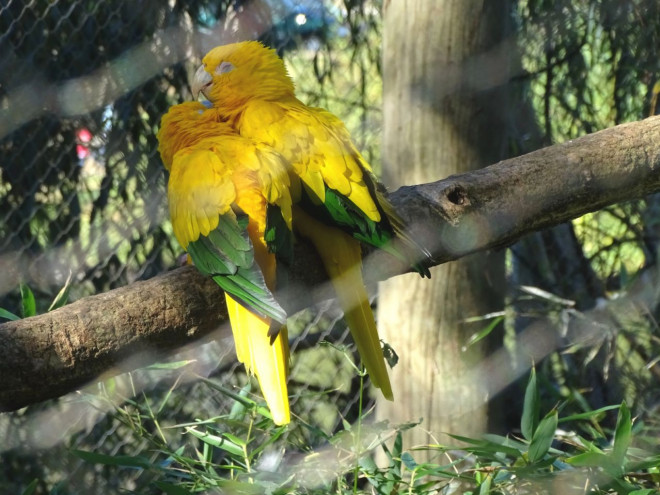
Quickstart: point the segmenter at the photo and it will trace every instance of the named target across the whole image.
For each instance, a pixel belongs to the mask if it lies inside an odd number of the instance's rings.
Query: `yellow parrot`
[[[275,285],[275,252],[283,256],[292,245],[292,203],[287,166],[280,155],[269,147],[238,135],[233,128],[217,119],[217,112],[210,111],[200,102],[187,102],[172,107],[163,117],[158,135],[160,155],[169,174],[168,193],[170,215],[175,236],[200,271],[213,278],[224,291],[238,358],[256,376],[276,424],[287,424],[290,418],[286,379],[288,372],[288,345],[285,312],[272,295]],[[266,243],[266,231],[278,236],[278,242]]]
[[[288,190],[293,203],[292,222],[293,232],[309,239],[317,250],[332,282],[363,363],[373,383],[391,401],[393,396],[380,342],[361,273],[361,241],[389,252],[408,263],[423,276],[430,276],[431,254],[405,234],[405,225],[384,196],[384,189],[376,180],[368,164],[355,147],[346,128],[338,118],[324,109],[308,107],[295,97],[294,86],[281,59],[275,51],[254,40],[213,48],[203,59],[203,64],[196,72],[192,86],[194,95],[201,93],[207,98],[216,121],[226,122],[236,133],[256,146],[266,146],[278,153],[284,161],[289,173],[272,176],[274,181],[279,180],[278,190]],[[275,232],[266,238],[277,239],[279,233]]]

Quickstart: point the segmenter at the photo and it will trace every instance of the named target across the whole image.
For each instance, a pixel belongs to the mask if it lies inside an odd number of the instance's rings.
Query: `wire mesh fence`
[[[157,153],[156,133],[161,115],[172,105],[189,98],[188,74],[209,47],[241,39],[260,39],[276,48],[285,58],[301,98],[309,104],[329,108],[346,122],[360,150],[377,169],[380,159],[377,142],[380,119],[380,12],[372,2],[299,2],[256,0],[108,1],[6,0],[0,11],[0,308],[20,307],[19,282],[28,282],[42,311],[71,276],[71,300],[102,292],[159,274],[177,265],[180,252],[168,222],[165,192],[166,176]],[[15,493],[26,480],[38,478],[49,486],[66,485],[69,492],[110,493],[138,485],[147,473],[129,473],[119,480],[107,468],[64,455],[70,448],[133,456],[158,448],[152,434],[155,426],[136,419],[149,407],[168,406],[158,413],[164,436],[174,435],[166,427],[196,418],[230,413],[233,402],[198,376],[213,378],[213,383],[237,391],[249,381],[225,346],[212,342],[178,356],[179,361],[194,361],[195,378],[177,368],[142,370],[103,381],[61,401],[40,405],[0,418],[1,454],[0,491]],[[536,234],[510,252],[511,281],[517,285],[535,285],[577,303],[577,310],[542,296],[539,306],[516,306],[528,293],[509,303],[524,318],[535,312],[561,319],[626,286],[625,275],[643,264],[655,264],[658,243],[658,198],[614,207],[557,231]],[[561,97],[608,100],[609,96],[596,93],[580,57],[568,57],[590,38],[587,2],[568,4],[575,24],[563,26],[566,16],[540,14],[537,2],[520,2],[524,36],[522,55],[538,115],[547,116],[525,127],[536,129],[538,142],[565,140],[610,124],[611,111],[601,108],[597,116],[584,116]],[[328,303],[298,315],[291,327],[294,360],[289,384],[294,414],[329,433],[343,421],[354,422],[362,383],[340,349],[322,343],[349,344],[338,310]],[[591,374],[589,385],[602,387],[602,404],[626,394],[640,395],[656,385],[652,343],[657,339],[657,299],[649,299],[649,309],[607,326],[619,331],[597,337],[595,345],[571,347],[574,341],[562,334],[568,352],[547,360],[548,373],[559,387],[583,383],[575,375]],[[619,79],[612,102],[617,122],[649,113],[643,97],[624,109],[625,95],[638,95],[654,84],[652,49],[636,66],[632,74]],[[626,15],[610,15],[612,33],[624,28],[621,46],[657,47],[657,28],[639,31]],[[556,76],[578,83],[567,91],[565,83],[555,85],[547,99],[540,91]],[[550,32],[569,48],[548,52],[543,46]],[[608,366],[620,372],[619,391],[606,384]],[[598,364],[599,374],[581,364],[584,356]],[[526,136],[519,133],[516,145],[524,149]],[[313,432],[297,430],[290,435],[313,436]],[[604,61],[614,48],[599,52]],[[644,399],[651,408],[655,397]]]
[[[70,299],[77,299],[153,276],[176,266],[181,250],[171,234],[165,194],[166,176],[158,155],[156,136],[160,118],[170,106],[190,98],[187,73],[210,47],[242,39],[259,39],[277,49],[286,59],[302,96],[309,104],[326,106],[345,119],[367,159],[378,160],[374,142],[378,132],[380,87],[378,73],[377,10],[364,4],[349,15],[344,5],[332,2],[207,1],[159,2],[7,1],[0,8],[0,270],[0,308],[20,308],[19,282],[31,286],[42,312],[71,276]],[[101,445],[108,454],[136,454],[146,448],[146,441],[134,443],[133,430],[116,417],[111,403],[89,398],[97,393],[122,403],[143,392],[155,397],[166,397],[177,384],[163,421],[176,424],[207,413],[209,417],[229,412],[231,401],[199,382],[183,380],[179,371],[141,371],[107,380],[76,396],[1,418],[0,431],[6,460],[0,480],[3,493],[15,492],[29,477],[57,482],[66,473],[81,480],[77,488],[89,493],[106,493],[126,483],[103,475],[99,469],[61,455],[65,448],[93,449]],[[342,419],[355,417],[360,385],[341,350],[317,344],[326,338],[340,345],[349,342],[339,312],[328,304],[300,315],[292,327],[294,356],[290,384],[294,412],[331,432]],[[210,343],[184,355],[197,363],[195,371],[232,390],[240,390],[249,380],[227,348]]]
[[[362,109],[348,122],[361,144],[374,133],[372,114],[377,113],[378,87],[366,89],[359,79],[373,75],[376,55],[357,55],[350,63],[358,69],[339,77],[343,83],[340,109],[331,91],[323,91],[323,84],[344,60],[325,43],[331,32],[346,28],[329,8],[310,1],[309,7],[263,2],[192,2],[188,5],[141,2],[135,6],[122,2],[88,3],[82,2],[9,2],[2,10],[2,116],[1,141],[3,161],[0,195],[3,265],[12,270],[12,276],[3,278],[2,295],[14,290],[19,279],[29,280],[46,294],[63,285],[70,269],[74,274],[76,296],[103,291],[159,273],[173,265],[178,251],[165,220],[164,177],[155,137],[160,117],[171,105],[190,97],[186,71],[207,47],[250,35],[275,44],[282,54],[291,54],[293,73],[310,74],[300,84],[311,104],[325,104],[344,114],[351,105]],[[334,43],[352,44],[346,34]],[[205,24],[217,26],[215,32],[203,30]]]

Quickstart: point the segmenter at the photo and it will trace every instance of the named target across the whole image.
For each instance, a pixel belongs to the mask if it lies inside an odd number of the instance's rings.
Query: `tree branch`
[[[434,183],[404,187],[389,196],[399,213],[410,224],[413,237],[431,250],[437,265],[476,251],[507,246],[530,232],[553,226],[610,204],[643,197],[660,190],[660,116],[639,122],[625,124],[469,173],[451,177]],[[193,267],[184,267],[146,281],[80,300],[50,313],[0,325],[0,410],[12,410],[69,392],[102,375],[112,375],[137,367],[202,338],[211,338],[212,334],[227,317],[222,292],[213,282],[200,276]],[[309,305],[310,287],[322,285],[326,279],[317,256],[302,242],[296,249],[296,265],[288,269],[288,289],[282,296],[289,311]],[[365,260],[365,276],[370,281],[382,280],[409,270],[384,252],[369,252]],[[321,288],[320,297],[327,297],[330,292]]]
[[[185,267],[151,279],[80,300],[49,313],[0,325],[0,410],[14,410],[26,405],[62,395],[78,388],[101,375],[110,376],[144,365],[144,360],[127,359],[145,353],[151,361],[186,344],[212,334],[227,317],[222,292],[213,281],[199,275],[193,267]]]
[[[433,183],[403,187],[390,196],[397,210],[411,226],[414,238],[430,248],[438,265],[477,251],[508,246],[528,233],[557,225],[612,204],[644,197],[660,190],[660,116],[641,121],[620,125],[565,143],[552,146],[472,172],[451,177]],[[369,259],[365,269],[370,279],[381,280],[402,272],[403,268],[385,260],[385,254],[378,253]]]

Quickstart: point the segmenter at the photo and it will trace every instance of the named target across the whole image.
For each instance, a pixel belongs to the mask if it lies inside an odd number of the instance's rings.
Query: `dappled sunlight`
[[[434,46],[395,60],[393,77],[410,71],[412,85],[399,93],[380,75],[388,44],[383,45],[383,12],[394,2],[323,0],[257,0],[210,2],[73,2],[4,3],[0,15],[0,341],[16,370],[1,367],[0,387],[26,398],[40,385],[53,397],[63,368],[77,391],[0,415],[0,493],[338,493],[503,493],[610,494],[657,489],[660,380],[660,270],[660,200],[655,196],[606,207],[488,254],[469,270],[452,262],[434,268],[431,280],[407,273],[398,292],[378,298],[375,282],[415,268],[424,274],[428,251],[451,259],[478,251],[519,220],[515,215],[481,216],[489,196],[472,194],[470,178],[440,192],[425,174],[432,164],[458,161],[470,170],[487,158],[521,154],[656,113],[659,90],[656,46],[660,29],[656,5],[648,0],[513,1],[499,41],[473,53],[488,20],[475,10],[463,41],[446,54]],[[162,167],[157,134],[167,109],[192,98],[189,80],[210,48],[246,40],[261,40],[281,56],[303,104],[327,109],[345,123],[355,148],[337,121],[300,121],[278,130],[262,107],[246,130],[244,116],[213,114],[240,144],[232,155],[225,141],[209,152],[234,167],[253,166],[232,187],[240,201],[211,190],[197,163],[189,163],[189,181],[200,186],[189,195],[218,219],[217,203],[241,231],[224,249],[241,251],[250,186],[266,184],[260,194],[282,214],[262,218],[259,260],[280,257],[264,276],[251,280],[260,298],[272,288],[272,310],[283,312],[263,327],[275,333],[286,319],[291,357],[285,364],[292,423],[275,422],[256,379],[238,361],[229,322],[215,322],[225,298],[191,290],[185,254],[174,234],[191,244],[219,226],[200,214],[173,225],[169,222],[167,180],[176,167]],[[352,261],[337,269],[338,234],[318,235],[326,199],[339,213],[363,211],[351,233],[376,245],[375,254],[347,235]],[[392,327],[371,339],[373,359],[388,363],[371,381],[344,320],[370,317],[372,309],[380,327]],[[366,172],[390,169],[385,185],[398,187],[398,171],[416,169],[406,182],[417,209],[394,202],[411,218],[397,219]],[[399,109],[395,135],[406,137],[398,163],[383,153],[382,132],[390,108]],[[511,177],[513,186],[538,192],[524,207],[527,219],[538,213],[558,214],[538,184]],[[287,232],[297,244],[292,254],[264,239],[299,221],[302,200],[316,223]],[[468,315],[470,300],[486,300],[493,268],[503,274],[506,248],[506,284],[495,288],[501,305]],[[587,192],[621,189],[620,180],[586,171],[571,178]],[[186,280],[186,289],[167,293],[150,309],[156,289],[134,282],[157,283],[164,278]],[[39,384],[24,387],[23,351],[45,373]],[[324,151],[302,160],[298,171],[308,185],[293,184],[290,159],[318,145]],[[80,310],[66,315],[85,331],[75,332],[50,309],[77,300]],[[92,301],[103,301],[99,311],[118,315],[101,330],[90,323]],[[244,78],[236,87],[273,91],[273,78]],[[331,283],[305,237],[314,238],[335,276]],[[564,147],[566,169],[581,166],[585,156]],[[428,289],[457,272],[456,283],[434,297]],[[162,332],[146,346],[139,320]],[[212,74],[224,77],[238,65],[220,59]],[[484,134],[470,124],[497,109]],[[464,101],[477,102],[459,123],[456,110]],[[42,313],[53,317],[44,329],[27,318]],[[386,402],[381,391],[389,375],[395,400]],[[416,56],[427,55],[423,70],[409,71]],[[208,326],[189,324],[200,312],[212,320]],[[323,148],[334,131],[345,146]],[[107,352],[105,338],[123,349],[121,356]],[[614,148],[602,157],[631,163]],[[437,4],[434,21],[453,13]],[[136,287],[114,301],[116,288]],[[429,311],[406,311],[421,301]],[[191,345],[163,353],[182,340]],[[396,46],[407,46],[405,37],[395,35]],[[385,310],[400,307],[397,321]],[[403,410],[401,425],[391,418]]]
[[[148,236],[153,227],[161,223],[166,218],[164,193],[156,188],[150,196],[140,198],[131,205],[134,209],[118,209],[108,218],[100,218],[101,221],[83,224],[83,234],[80,238],[71,240],[61,247],[51,247],[46,252],[35,255],[28,251],[19,250],[0,254],[0,269],[6,274],[0,281],[0,296],[16,289],[19,282],[25,282],[47,292],[63,286],[68,277],[71,273],[75,284],[82,282],[96,266],[106,266],[111,258],[118,257],[122,264],[127,264],[132,256],[137,255],[130,252],[129,242],[137,236]],[[138,273],[128,277],[130,281],[136,280],[140,275]]]

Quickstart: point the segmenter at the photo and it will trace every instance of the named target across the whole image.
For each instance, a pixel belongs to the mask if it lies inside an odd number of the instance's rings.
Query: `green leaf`
[[[487,495],[490,491],[492,482],[492,478],[491,475],[487,475],[479,487],[479,495]]]
[[[489,335],[504,318],[503,316],[498,316],[493,318],[489,324],[484,328],[480,331],[472,334],[468,340],[462,348],[464,352],[469,348],[477,343]]]
[[[273,444],[285,434],[288,430],[287,424],[268,430],[268,435],[266,440],[255,447],[251,452],[251,458],[254,458],[268,447]]]
[[[484,433],[482,436],[483,440],[491,442],[495,444],[513,448],[518,449],[521,453],[527,451],[528,447],[527,443],[516,440],[511,437],[488,433]]]
[[[35,479],[30,482],[30,483],[23,491],[20,495],[32,495],[35,491],[38,485],[39,479]]]
[[[361,458],[357,461],[362,471],[368,473],[373,472],[377,472],[378,468],[375,462],[372,457],[366,456]]]
[[[593,418],[613,409],[618,409],[621,407],[618,405],[610,405],[594,410],[563,417],[559,419],[559,423],[570,421],[589,419]]]
[[[245,406],[249,408],[254,408],[257,402],[246,396],[242,395],[241,392],[237,393],[216,383],[212,380],[204,377],[199,377],[205,384],[227,396],[241,403]]]
[[[111,377],[104,381],[99,383],[99,385],[101,385],[105,388],[105,392],[108,396],[112,397],[115,393],[116,391],[117,381],[116,377]]]
[[[388,449],[387,445],[383,442],[380,447],[383,449],[384,454],[388,461],[388,467],[390,471],[394,470],[398,466],[401,464],[399,459],[394,458],[390,450]],[[378,469],[376,465],[371,457],[365,457],[360,460],[361,465],[365,465],[373,466],[373,471]]]
[[[622,261],[620,264],[620,271],[619,275],[620,287],[625,288],[627,288],[630,282],[630,276],[626,268],[625,264]]]
[[[142,369],[149,370],[174,370],[182,368],[192,363],[196,362],[196,360],[180,360],[182,361],[177,361],[162,363],[155,363],[148,366]]]
[[[624,400],[620,407],[615,430],[613,448],[611,455],[613,463],[617,466],[621,466],[622,471],[626,453],[632,441],[632,421],[629,409]]]
[[[629,463],[626,467],[627,470],[632,471],[639,471],[653,468],[656,469],[660,468],[660,455],[650,457],[646,457],[648,455],[645,451],[643,454],[645,457],[643,460],[632,463]],[[629,448],[629,452],[632,453]]]
[[[118,466],[136,468],[147,469],[158,468],[148,460],[146,457],[121,455],[113,456],[92,452],[77,450],[72,450],[72,453],[78,457],[86,461],[98,464]]]
[[[239,401],[234,401],[231,409],[229,415],[229,419],[236,420],[241,420],[245,414],[248,409],[244,403]],[[240,390],[239,395],[243,397],[247,397],[251,390],[251,384],[249,380],[244,387]]]
[[[402,435],[400,431],[398,431],[396,435],[392,450],[392,456],[395,458],[401,458],[403,443]]]
[[[533,463],[540,461],[546,454],[549,450],[554,437],[558,422],[558,414],[556,410],[553,410],[541,420],[531,440],[528,453],[530,462]]]
[[[283,493],[281,492],[275,492],[264,487],[265,482],[257,483],[258,484],[237,481],[233,480],[223,480],[217,480],[217,488],[211,493],[219,493],[247,495],[260,495],[276,493]]]
[[[20,286],[20,290],[22,303],[22,312],[23,318],[31,317],[36,315],[36,305],[35,298],[33,293],[27,284],[21,282]]]
[[[221,449],[236,457],[243,458],[245,453],[241,445],[226,437],[226,435],[220,436],[210,434],[206,432],[202,432],[193,427],[186,428],[186,432],[198,438],[203,442],[210,445]]]
[[[531,441],[538,426],[540,413],[540,402],[537,384],[535,368],[532,368],[525,393],[521,422],[521,431],[524,438]]]
[[[161,481],[155,481],[153,485],[162,491],[167,495],[193,495],[193,492],[187,490],[179,485],[167,482]]]
[[[445,448],[451,450],[455,449],[460,450],[464,450],[487,457],[490,459],[493,457],[486,454],[495,454],[499,455],[503,454],[517,459],[521,453],[518,449],[503,444],[490,441],[479,440],[454,434],[449,434],[447,435],[463,443],[469,444],[469,446],[463,446],[459,447],[451,446]]]
[[[22,318],[12,313],[6,309],[0,308],[0,318],[2,318],[13,321],[19,320]]]
[[[409,452],[405,452],[401,455],[401,459],[406,468],[411,471],[416,469],[418,465],[417,463]]]
[[[223,436],[229,440],[234,444],[239,446],[243,448],[243,452],[245,451],[246,443],[244,440],[230,433],[224,433]]]
[[[575,301],[562,298],[540,288],[532,286],[524,286],[519,286],[520,291],[526,292],[534,296],[562,306],[571,307],[575,306]]]
[[[72,276],[72,272],[70,271],[64,286],[62,288],[58,293],[49,307],[47,312],[49,312],[63,306],[67,303],[70,287]]]
[[[599,467],[607,469],[609,466],[610,459],[606,454],[594,452],[586,452],[566,459],[565,462],[573,466],[580,467]]]

